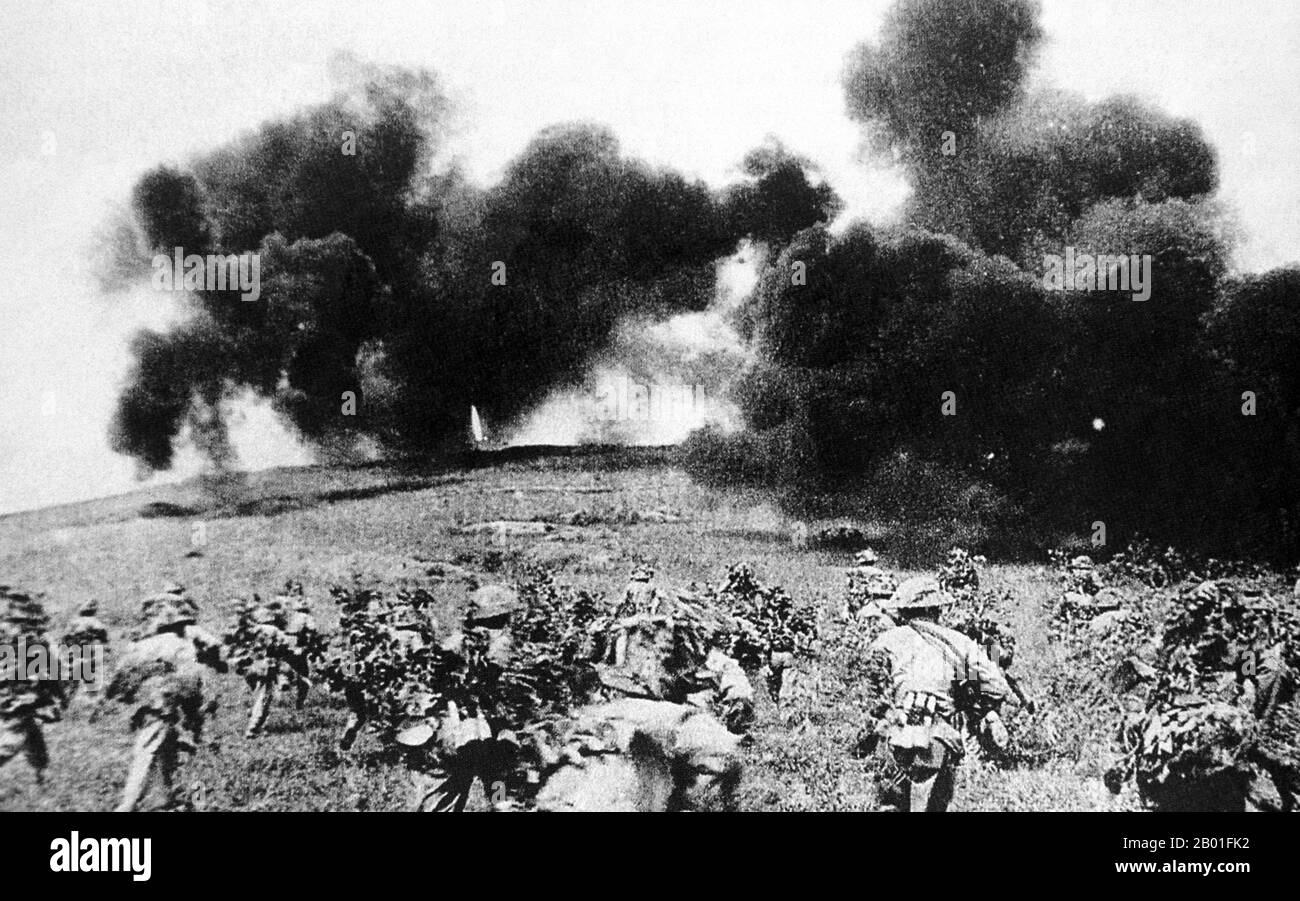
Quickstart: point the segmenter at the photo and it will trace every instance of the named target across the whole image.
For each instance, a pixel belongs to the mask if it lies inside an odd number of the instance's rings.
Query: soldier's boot
[[[945,761],[945,765],[936,771],[928,771],[916,774],[911,781],[908,800],[910,812],[946,812],[952,799],[954,783],[952,769]]]
[[[160,719],[150,718],[137,729],[133,751],[133,755],[121,802],[116,809],[117,812],[134,812],[138,807],[148,786],[150,776],[160,752],[165,744],[171,727]]]
[[[908,808],[910,812],[945,812],[951,800],[953,791],[953,764],[951,754],[943,744],[933,740],[920,756],[920,765],[914,762],[910,770]]]
[[[296,687],[295,709],[300,710],[304,708],[306,699],[311,686],[307,679],[301,678]]]
[[[179,792],[175,779],[175,775],[179,767],[179,751],[177,743],[174,737],[169,737],[160,748],[156,758],[156,770],[164,795],[168,800],[168,808],[174,810],[178,808],[182,809],[185,802],[183,790]]]
[[[252,738],[258,735],[264,726],[269,714],[270,702],[273,686],[269,681],[260,681],[254,689],[249,722],[244,734],[244,739]]]

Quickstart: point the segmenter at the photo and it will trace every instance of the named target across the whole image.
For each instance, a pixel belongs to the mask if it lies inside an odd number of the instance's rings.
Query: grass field
[[[201,624],[216,633],[232,621],[230,597],[274,593],[288,577],[301,579],[324,626],[336,621],[327,590],[357,572],[389,581],[422,580],[432,562],[460,557],[506,578],[523,562],[546,562],[561,581],[618,595],[635,560],[653,562],[661,589],[720,579],[731,562],[751,561],[762,579],[823,610],[827,621],[840,602],[848,554],[796,549],[788,540],[788,524],[758,498],[722,495],[692,483],[663,451],[630,451],[618,455],[506,456],[429,473],[382,467],[293,469],[254,474],[220,501],[196,483],[0,518],[0,579],[43,592],[57,634],[80,602],[96,598],[117,646],[133,624],[141,597],[169,579],[180,581],[202,605]],[[189,761],[183,776],[209,810],[382,810],[402,808],[407,793],[403,774],[367,735],[345,756],[334,749],[346,713],[340,702],[317,687],[300,713],[283,696],[261,738],[242,739],[249,697],[242,680],[230,673],[219,680],[219,708],[205,736],[213,742]],[[854,661],[831,641],[816,668],[821,690],[815,698],[784,714],[763,696],[746,755],[741,807],[756,810],[861,810],[874,808],[874,794],[863,763],[849,753],[864,716],[854,692]],[[80,696],[61,721],[46,729],[52,760],[47,788],[39,792],[25,764],[16,760],[0,772],[0,810],[111,810],[120,792],[131,750],[125,710],[115,707],[91,724],[89,699]],[[1106,810],[1132,807],[1128,794],[1112,797],[1102,785],[1100,760],[1085,759],[1011,771],[972,761],[961,768],[954,810]],[[1007,614],[1021,641],[1017,665],[1031,693],[1050,662],[1043,608],[1055,589],[1052,574],[1033,567],[990,565],[984,572],[986,585],[1012,589],[1016,607]],[[605,521],[580,527],[558,524],[546,535],[504,538],[458,532],[456,527],[483,520],[558,520],[579,509]],[[466,600],[464,588],[445,583],[437,589],[448,624]]]

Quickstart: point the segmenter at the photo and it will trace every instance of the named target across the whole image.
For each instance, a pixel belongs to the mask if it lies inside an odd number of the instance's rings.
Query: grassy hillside
[[[458,558],[505,577],[524,561],[546,562],[563,582],[618,594],[634,561],[653,561],[661,589],[683,588],[695,581],[719,580],[731,562],[751,560],[762,579],[822,608],[828,622],[841,597],[847,554],[797,549],[789,542],[787,524],[758,498],[719,494],[689,482],[664,451],[636,450],[621,453],[482,457],[435,472],[384,467],[287,469],[258,474],[217,494],[195,483],[0,518],[0,578],[43,592],[57,633],[79,602],[95,598],[116,641],[132,627],[141,596],[173,578],[203,602],[201,624],[215,632],[230,623],[232,596],[274,593],[288,577],[301,579],[324,625],[334,625],[327,589],[357,572],[391,581],[424,580],[431,562]],[[272,714],[266,734],[251,742],[241,738],[249,701],[242,680],[229,674],[219,684],[220,707],[205,736],[213,741],[183,771],[211,809],[400,809],[406,792],[402,771],[384,759],[376,742],[364,736],[348,756],[333,750],[345,715],[340,703],[318,688],[300,713],[284,698]],[[823,653],[818,697],[784,716],[764,697],[746,754],[747,774],[741,800],[747,809],[869,809],[874,799],[863,764],[848,753],[864,716],[854,703],[852,659],[832,644]],[[109,809],[116,803],[130,755],[125,711],[115,708],[91,724],[87,699],[79,698],[63,721],[47,728],[52,760],[48,789],[39,793],[23,762],[9,764],[0,783],[0,809]],[[1108,809],[1132,804],[1126,795],[1114,800],[1101,785],[1099,760],[1011,772],[973,763],[962,770],[954,809]],[[985,584],[1012,589],[1017,607],[1009,613],[1022,641],[1018,665],[1030,690],[1050,663],[1043,606],[1054,590],[1051,575],[1029,567],[988,567]],[[461,533],[456,528],[481,520],[538,520],[557,523],[548,534],[520,538]],[[464,602],[464,588],[446,583],[437,589],[448,623]],[[571,527],[561,520],[580,509],[604,521]],[[206,545],[192,545],[198,523],[206,534]]]

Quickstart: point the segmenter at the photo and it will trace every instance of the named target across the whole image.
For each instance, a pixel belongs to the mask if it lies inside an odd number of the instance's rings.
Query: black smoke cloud
[[[1295,270],[1237,282],[1226,277],[1230,246],[1213,194],[1218,184],[1216,158],[1198,126],[1125,95],[1091,103],[1050,87],[1029,92],[1026,82],[1044,35],[1032,0],[898,0],[877,39],[851,52],[843,77],[849,116],[862,124],[871,147],[897,161],[913,186],[901,229],[878,230],[859,222],[837,236],[818,226],[796,234],[769,260],[742,320],[761,361],[736,390],[747,428],[738,434],[698,433],[688,446],[691,471],[709,483],[766,485],[799,515],[858,515],[892,526],[889,542],[900,557],[919,562],[955,541],[1009,554],[1036,551],[1106,523],[1111,546],[1139,533],[1218,553],[1254,554],[1292,562],[1300,549],[1300,491],[1295,484],[1300,356],[1295,351]],[[1135,303],[1130,292],[1053,291],[1044,280],[1048,254],[1063,255],[1067,246],[1082,254],[1150,256],[1151,297]],[[1243,391],[1260,398],[1257,416],[1243,416]]]
[[[1133,97],[1115,96],[1092,105],[1066,92],[1047,88],[1028,94],[1025,80],[1044,36],[1034,0],[912,0],[894,5],[878,42],[863,42],[852,52],[843,78],[849,116],[862,123],[875,148],[895,150],[914,187],[907,215],[918,227],[954,235],[988,253],[1003,254],[1027,266],[1067,236],[1070,224],[1096,203],[1112,199],[1139,199],[1151,203],[1202,198],[1217,189],[1216,159],[1196,122],[1171,117]]]
[[[839,201],[806,161],[772,141],[745,157],[743,182],[721,191],[626,156],[608,128],[586,122],[553,126],[536,135],[491,187],[474,186],[441,157],[450,108],[433,75],[347,63],[357,83],[330,102],[260,129],[183,167],[162,166],[142,176],[131,196],[137,234],[115,232],[118,257],[106,269],[119,282],[131,252],[261,254],[262,298],[242,303],[236,291],[199,291],[185,323],[166,333],[146,332],[135,341],[135,365],[111,426],[113,447],[155,469],[169,467],[178,438],[187,425],[202,447],[228,456],[221,403],[243,389],[267,397],[305,439],[335,451],[365,437],[396,453],[428,453],[463,442],[470,403],[495,422],[509,422],[542,401],[553,389],[580,384],[592,361],[611,349],[621,323],[704,309],[715,295],[715,265],[745,238],[776,242],[833,215]],[[343,415],[342,397],[349,391],[357,396],[356,415]]]

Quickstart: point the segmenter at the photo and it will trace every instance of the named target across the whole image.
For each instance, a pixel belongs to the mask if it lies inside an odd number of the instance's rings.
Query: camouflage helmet
[[[82,616],[95,616],[98,612],[98,604],[97,600],[91,599],[81,604],[77,609],[77,613]]]
[[[310,600],[303,594],[292,595],[290,609],[299,612],[309,612],[311,608]]]
[[[651,581],[654,576],[654,570],[647,565],[642,565],[636,567],[632,572],[630,576],[630,581],[647,582]]]
[[[918,576],[907,580],[901,584],[888,600],[882,603],[881,607],[886,610],[917,610],[942,608],[951,604],[952,600],[944,591],[936,578],[928,576]]]
[[[197,620],[197,606],[192,600],[169,592],[162,592],[146,597],[142,604],[142,615],[147,624],[146,631],[156,633],[178,625],[193,625]]]
[[[304,588],[302,582],[296,579],[287,579],[284,585],[284,596],[297,597],[302,597],[304,594]]]
[[[256,623],[274,625],[283,621],[284,617],[284,599],[278,596],[257,606],[253,613],[253,618]]]
[[[1091,557],[1087,555],[1079,555],[1071,559],[1068,565],[1068,569],[1082,571],[1087,570],[1091,570],[1095,568],[1095,564]]]
[[[470,607],[465,620],[470,624],[487,624],[502,620],[521,607],[519,595],[514,590],[502,585],[488,585],[477,589],[470,597]]]
[[[879,562],[879,558],[874,549],[868,547],[857,552],[854,557],[855,566],[867,566],[874,565]]]
[[[162,587],[159,593],[165,595],[180,596],[184,596],[185,592],[185,587],[176,581],[168,581]]]

